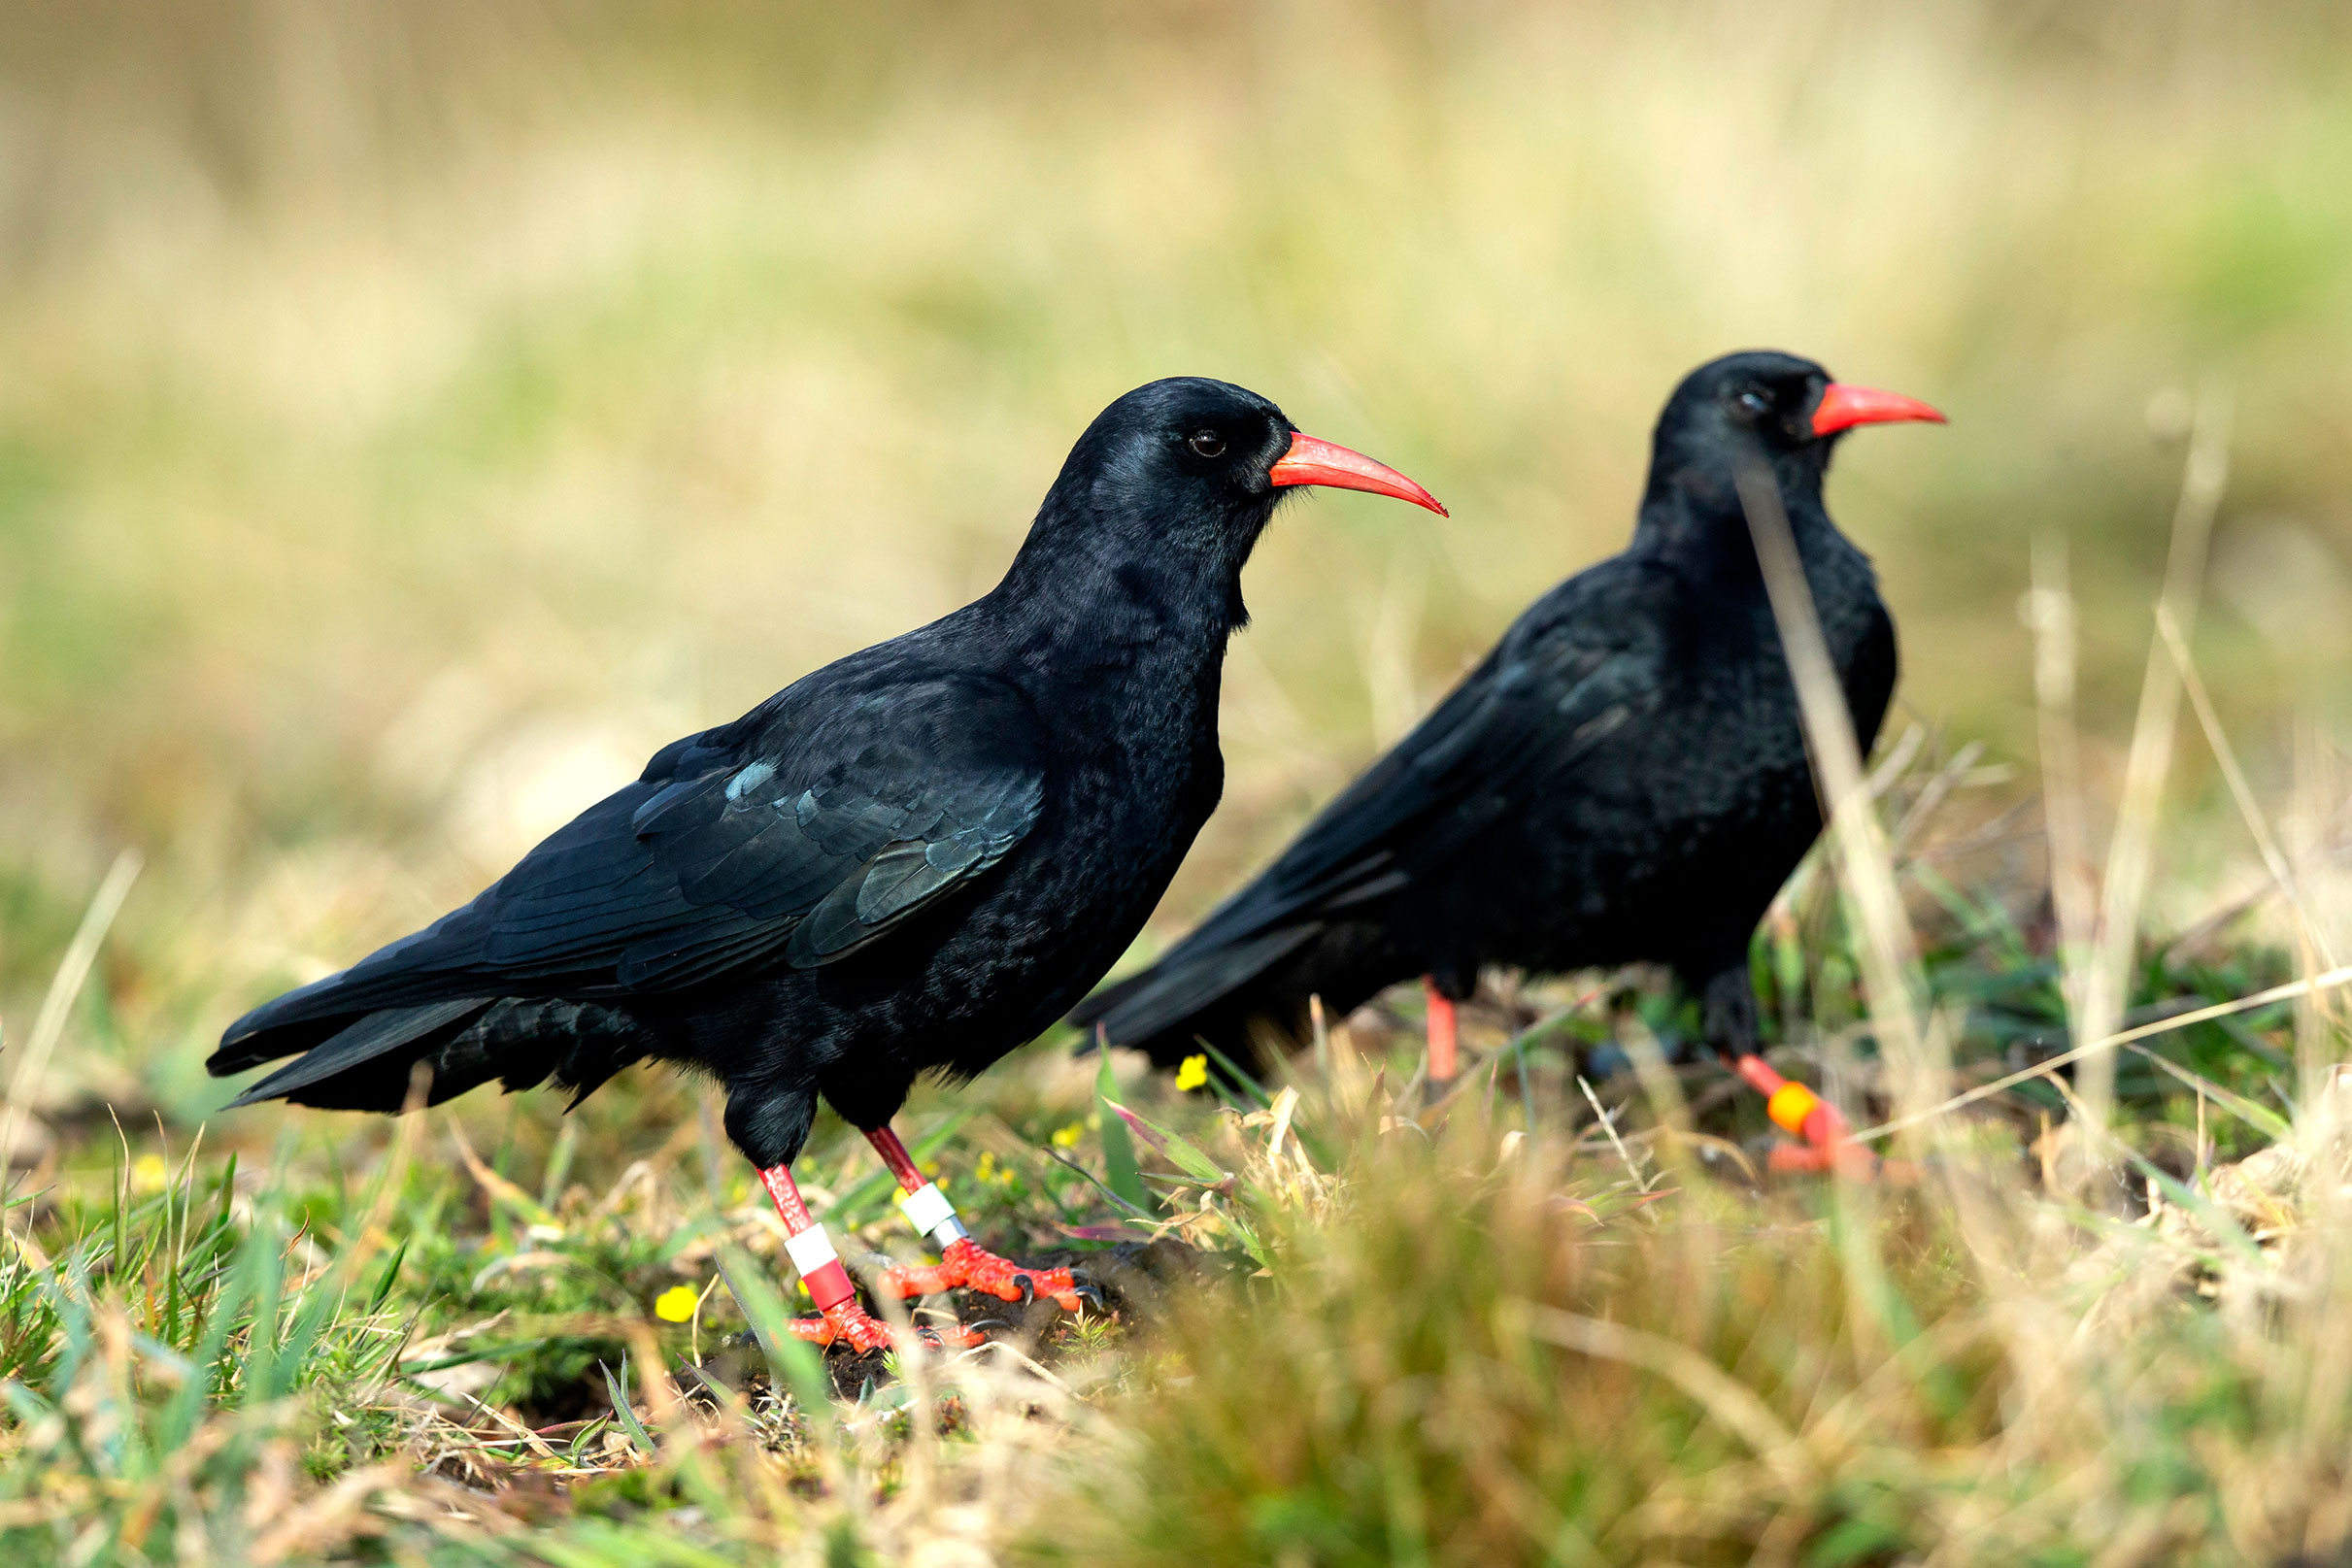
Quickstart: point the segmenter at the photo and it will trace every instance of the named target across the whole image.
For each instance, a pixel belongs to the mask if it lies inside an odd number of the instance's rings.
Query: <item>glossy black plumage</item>
[[[1835,435],[1815,436],[1811,417],[1831,383],[1818,365],[1779,353],[1741,353],[1699,367],[1674,392],[1656,426],[1652,466],[1630,548],[1551,589],[1420,725],[1326,808],[1274,862],[1153,966],[1089,999],[1073,1018],[1170,1064],[1208,1040],[1236,1054],[1255,1053],[1270,1027],[1295,1035],[1312,994],[1340,1014],[1392,984],[1427,974],[1446,997],[1465,998],[1486,964],[1549,973],[1641,960],[1663,962],[1705,995],[1710,1043],[1734,1053],[1754,1048],[1755,1022],[1746,953],[1755,925],[1822,825],[1789,674],[1732,477],[1742,448],[1771,462],[1863,748],[1875,737],[1897,676],[1896,637],[1867,558],[1831,523],[1820,489]]]
[[[732,723],[673,743],[632,783],[560,829],[472,903],[336,975],[264,1004],[230,1027],[208,1068],[220,1076],[307,1051],[241,1097],[385,1112],[401,1106],[417,1062],[430,1064],[434,1101],[498,1078],[513,1089],[552,1080],[584,1095],[629,1062],[655,1057],[710,1071],[727,1085],[727,1131],[757,1166],[782,1166],[799,1151],[821,1094],[857,1126],[881,1128],[923,1070],[973,1074],[1042,1030],[1099,979],[1140,927],[1221,793],[1217,706],[1226,637],[1245,620],[1237,578],[1285,484],[1349,482],[1272,476],[1295,431],[1274,404],[1224,383],[1179,378],[1140,388],[1106,409],[1074,448],[1005,579],[987,596],[930,624],[815,671]]]

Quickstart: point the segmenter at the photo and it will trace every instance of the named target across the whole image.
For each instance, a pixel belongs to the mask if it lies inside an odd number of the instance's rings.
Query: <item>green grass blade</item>
[[[2278,1114],[2143,1047],[2128,1044],[2127,1049],[2191,1087],[2197,1089],[2254,1127],[2272,1143],[2286,1143],[2294,1136],[2290,1122]]]
[[[1058,1150],[1046,1146],[1042,1151],[1049,1158],[1080,1177],[1116,1205],[1125,1210],[1133,1218],[1148,1222],[1155,1221],[1158,1217],[1150,1210],[1134,1204],[1111,1188],[1097,1176]]]
[[[624,1353],[619,1378],[599,1360],[598,1366],[613,1405],[615,1417],[639,1451],[650,1457],[656,1453],[656,1447],[650,1434],[633,1412],[626,1389],[628,1363]]]
[[[1141,1134],[1146,1142],[1164,1154],[1189,1175],[1212,1184],[1224,1182],[1230,1173],[1199,1148],[1180,1135],[1157,1125],[1118,1102],[1104,1101],[1105,1106],[1133,1132]]]
[[[1242,1092],[1259,1109],[1270,1108],[1272,1099],[1262,1083],[1230,1056],[1205,1038],[1196,1038],[1195,1042],[1217,1065],[1227,1082]]]
[[[385,1266],[376,1288],[370,1298],[367,1311],[370,1316],[382,1310],[398,1281],[399,1273],[408,1253],[410,1240],[404,1237],[396,1247]]]
[[[740,1307],[778,1383],[790,1389],[803,1411],[814,1420],[831,1410],[832,1389],[819,1351],[790,1331],[790,1314],[782,1295],[769,1283],[759,1263],[738,1248],[729,1245],[717,1251],[718,1269]]]
[[[1109,1051],[1099,1051],[1096,1089],[1097,1126],[1105,1163],[1105,1186],[1131,1207],[1146,1214],[1155,1212],[1155,1202],[1141,1181],[1127,1126],[1113,1097],[1117,1091]]]
[[[190,1356],[194,1371],[183,1384],[159,1418],[156,1428],[158,1447],[168,1451],[178,1449],[193,1432],[209,1397],[215,1370],[241,1315],[254,1270],[248,1254],[262,1247],[262,1226],[246,1236],[213,1301],[203,1336]]]

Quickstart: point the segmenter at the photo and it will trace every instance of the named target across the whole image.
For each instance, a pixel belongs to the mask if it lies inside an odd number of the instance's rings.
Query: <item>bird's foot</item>
[[[1028,1269],[984,1250],[967,1237],[950,1243],[936,1266],[895,1266],[883,1270],[874,1281],[876,1290],[903,1298],[964,1288],[985,1292],[1007,1302],[1025,1303],[1042,1295],[1055,1301],[1063,1311],[1077,1313],[1083,1299],[1096,1295],[1092,1286],[1066,1268]]]
[[[897,1342],[891,1326],[872,1317],[854,1296],[812,1318],[795,1319],[788,1325],[794,1336],[821,1348],[847,1343],[858,1355],[893,1348]],[[944,1330],[922,1326],[911,1331],[916,1339],[929,1348],[968,1348],[985,1343],[985,1336],[973,1328],[957,1323]]]
[[[1878,1174],[1879,1160],[1869,1149],[1849,1141],[1830,1143],[1781,1143],[1771,1149],[1767,1167],[1776,1174],[1832,1174],[1850,1180],[1869,1181]]]
[[[1911,1161],[1881,1155],[1859,1143],[1845,1140],[1831,1144],[1780,1144],[1772,1150],[1767,1168],[1775,1174],[1830,1174],[1848,1181],[1870,1182],[1897,1186],[1914,1185],[1921,1178],[1920,1166]]]

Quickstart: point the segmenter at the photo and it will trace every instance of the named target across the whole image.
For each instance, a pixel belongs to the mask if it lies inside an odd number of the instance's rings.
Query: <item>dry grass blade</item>
[[[2062,990],[2070,1017],[2081,1018],[2088,1010],[2098,930],[2099,880],[2090,856],[2074,706],[2076,682],[2076,623],[2065,542],[2036,538],[2032,555],[2033,586],[2023,609],[2034,640],[2034,684],[2044,822],[2048,842],[2050,895],[2058,926]]]
[[[256,1564],[280,1563],[298,1551],[306,1555],[346,1541],[372,1495],[380,1491],[396,1491],[410,1484],[409,1466],[392,1461],[353,1470],[276,1519],[252,1542],[252,1561]]]
[[[2333,950],[2314,918],[2229,740],[2170,607],[2161,603],[2156,609],[2156,626],[2237,809],[2252,837],[2265,867],[2293,911],[2301,936],[2325,968],[2336,967]]]
[[[0,1113],[0,1196],[8,1190],[8,1152],[14,1150],[27,1107],[106,936],[144,864],[137,851],[125,850],[118,853],[87,908],[56,970],[10,1084],[4,1113]]]
[[[1772,471],[1760,456],[1748,452],[1735,469],[1737,485],[1799,702],[1809,751],[1828,813],[1837,869],[1860,926],[1858,949],[1872,1023],[1893,1075],[1898,1106],[1907,1111],[1931,1103],[1948,1084],[1948,1074],[1926,1060],[1929,1049],[1916,984],[1917,944],[1905,913],[1889,851],[1872,806],[1846,700],[1818,619],[1809,584]]]
[[[1537,1338],[1583,1354],[1623,1362],[1664,1378],[1704,1408],[1790,1483],[1800,1481],[1806,1471],[1801,1442],[1752,1390],[1692,1349],[1648,1331],[1539,1305],[1529,1308],[1530,1332]]]
[[[1618,1131],[1612,1115],[1602,1106],[1596,1092],[1587,1079],[1578,1074],[1576,1081],[1581,1091],[1594,1110],[1597,1121],[1637,1188],[1646,1194],[1650,1189],[1650,1180],[1638,1164]]]
[[[1960,748],[1928,781],[1905,811],[1892,838],[1891,849],[1897,852],[1906,851],[1913,847],[1923,830],[1933,820],[1946,801],[1975,768],[1987,750],[1981,741],[1971,741]]]
[[[2106,860],[2096,949],[2075,1027],[2096,1039],[2113,1032],[2126,1011],[2132,963],[2150,875],[2164,785],[2171,765],[2179,694],[2178,673],[2159,637],[2149,650],[2114,835]],[[2228,478],[2230,411],[2227,399],[2210,389],[2199,399],[2174,517],[2160,615],[2168,613],[2185,635],[2195,624],[2212,525]],[[2090,1057],[2077,1085],[2092,1120],[2103,1126],[2113,1108],[2113,1056],[2102,1052]]]
[[[2052,1079],[2058,1069],[2109,1052],[2129,1043],[2222,1018],[2352,984],[2352,966],[2346,966],[2226,1002],[2188,1011],[2082,1044],[2037,1064],[1972,1088],[1917,1112],[1904,1114],[1852,1134],[1858,1140],[1888,1135],[1983,1100],[2033,1079]]]

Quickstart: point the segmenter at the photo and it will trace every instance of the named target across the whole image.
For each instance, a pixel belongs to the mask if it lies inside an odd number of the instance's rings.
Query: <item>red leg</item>
[[[1067,1269],[1026,1269],[984,1250],[971,1240],[945,1196],[921,1171],[893,1130],[887,1124],[865,1134],[898,1182],[904,1195],[900,1206],[910,1222],[941,1248],[941,1263],[926,1267],[892,1267],[882,1271],[875,1287],[898,1297],[933,1294],[959,1287],[984,1291],[1005,1301],[1024,1301],[1038,1295],[1052,1297],[1064,1311],[1077,1312],[1083,1297],[1074,1275]]]
[[[891,1329],[869,1315],[857,1300],[855,1287],[820,1223],[813,1219],[785,1164],[757,1171],[787,1228],[789,1252],[821,1316],[793,1320],[789,1326],[793,1335],[822,1347],[843,1340],[861,1354],[892,1346]],[[958,1345],[979,1344],[982,1337],[958,1327],[943,1338]],[[925,1338],[942,1338],[924,1329]]]
[[[1433,978],[1424,978],[1427,1012],[1428,1079],[1432,1086],[1450,1084],[1459,1072],[1457,1005],[1440,992]]]
[[[891,1126],[887,1123],[879,1128],[867,1132],[866,1136],[897,1182],[902,1192],[910,1195],[929,1183]]]

